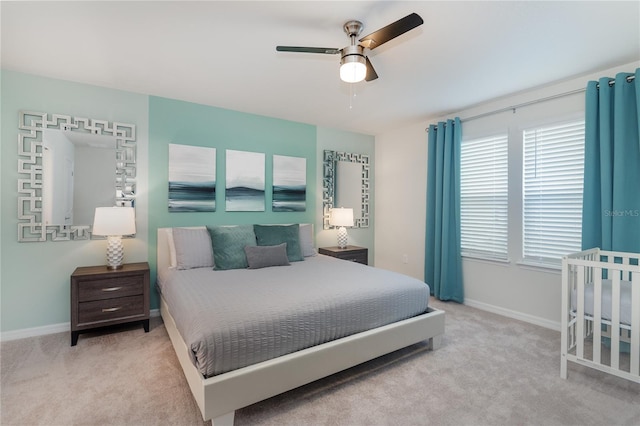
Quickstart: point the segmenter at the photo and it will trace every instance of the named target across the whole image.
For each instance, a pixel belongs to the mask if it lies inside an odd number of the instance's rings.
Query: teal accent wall
[[[317,246],[335,245],[335,231],[323,231],[321,215],[322,197],[322,150],[331,149],[370,154],[372,162],[372,181],[371,194],[373,198],[373,137],[197,104],[9,71],[0,70],[0,121],[1,125],[0,188],[0,327],[3,339],[10,335],[33,335],[66,330],[70,319],[70,294],[69,277],[76,267],[105,264],[106,240],[21,243],[17,242],[17,182],[18,116],[20,109],[132,123],[137,127],[137,161],[136,238],[124,240],[126,262],[149,261],[152,273],[151,309],[158,308],[158,296],[155,290],[157,227],[252,223],[315,223]],[[217,190],[217,211],[210,213],[169,213],[167,204],[168,186],[168,147],[170,143],[212,147],[217,149],[217,168],[218,188],[225,188],[225,149],[231,149],[265,153],[266,212],[225,212],[224,190]],[[307,204],[305,212],[271,212],[272,159],[274,154],[307,158]],[[373,251],[373,210],[371,228],[350,231],[354,244],[364,245]]]
[[[142,175],[138,178],[141,188],[146,188],[146,162],[148,121],[148,97],[143,95],[3,70],[1,76],[1,191],[1,228],[0,289],[1,331],[25,329],[70,322],[70,300],[69,277],[76,267],[81,266],[105,264],[106,240],[21,243],[17,242],[18,116],[20,110],[38,111],[63,114],[136,124],[137,132],[139,165]],[[143,193],[138,200],[138,237],[125,242],[126,261],[147,261],[146,197]]]
[[[151,96],[149,100],[149,179],[151,183],[149,190],[149,261],[155,271],[157,228],[174,226],[290,223],[313,223],[317,208],[314,190],[316,186],[316,126],[239,112],[198,104]],[[181,144],[216,148],[216,212],[168,212],[168,144]],[[226,212],[224,196],[226,170],[225,164],[226,149],[265,153],[265,212]],[[273,155],[283,155],[306,158],[307,196],[306,212],[271,212],[272,165]],[[157,293],[152,291],[151,307],[158,307]],[[156,274],[152,273],[153,282]]]

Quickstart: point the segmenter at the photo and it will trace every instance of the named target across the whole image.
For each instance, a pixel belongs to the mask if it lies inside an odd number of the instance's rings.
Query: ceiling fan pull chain
[[[352,110],[353,108],[353,100],[357,97],[357,93],[355,87],[357,85],[353,84],[350,84],[349,86],[350,90],[349,99],[349,109]]]

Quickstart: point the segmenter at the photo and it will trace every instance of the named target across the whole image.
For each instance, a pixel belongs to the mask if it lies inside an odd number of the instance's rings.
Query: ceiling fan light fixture
[[[348,83],[356,83],[365,79],[367,70],[366,67],[366,59],[362,53],[362,46],[349,46],[343,50],[343,55],[341,59],[340,74],[340,79]]]
[[[423,20],[417,13],[412,13],[356,41],[363,28],[362,22],[355,20],[346,21],[343,28],[350,40],[350,45],[342,49],[319,47],[276,46],[276,52],[295,52],[325,54],[336,54],[341,53],[340,70],[340,79],[349,83],[355,83],[365,80],[369,82],[377,79],[378,75],[371,63],[364,53],[365,49],[372,50],[386,43],[423,24]]]
[[[340,78],[344,81],[348,83],[356,83],[361,81],[365,79],[366,73],[366,66],[364,63],[364,57],[361,61],[357,59],[353,61],[351,61],[344,63],[340,66]]]

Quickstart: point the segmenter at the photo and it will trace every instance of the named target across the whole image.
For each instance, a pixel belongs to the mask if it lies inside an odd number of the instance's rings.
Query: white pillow
[[[303,256],[306,257],[316,256],[317,252],[314,246],[314,241],[313,224],[308,223],[306,224],[300,224],[299,227],[300,244]]]
[[[198,227],[196,228],[173,228],[172,233],[173,245],[175,252],[175,265],[176,269],[188,269],[206,267],[213,267],[214,265],[211,237],[206,227]]]

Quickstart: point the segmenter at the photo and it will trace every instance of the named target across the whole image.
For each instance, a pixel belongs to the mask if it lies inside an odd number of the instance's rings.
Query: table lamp
[[[95,212],[92,234],[98,236],[106,236],[108,240],[107,249],[107,269],[118,269],[122,268],[124,253],[121,237],[124,235],[130,235],[135,234],[136,230],[135,223],[135,212],[133,207],[96,207]]]
[[[329,224],[333,226],[339,227],[337,235],[338,243],[338,248],[346,248],[348,244],[348,237],[346,228],[347,226],[351,227],[354,225],[353,210],[352,208],[334,208],[330,210],[330,215]]]

